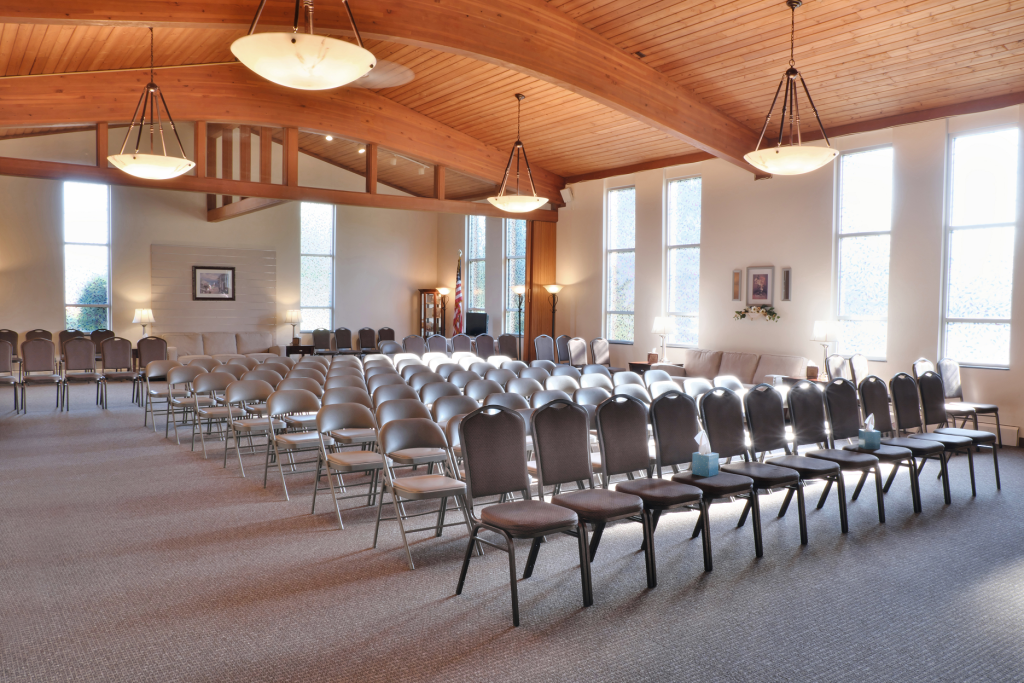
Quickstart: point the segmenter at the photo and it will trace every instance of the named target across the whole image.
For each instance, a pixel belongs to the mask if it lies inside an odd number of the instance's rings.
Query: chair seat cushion
[[[857,470],[872,467],[877,465],[879,461],[877,457],[869,453],[832,449],[811,450],[804,454],[811,458],[817,458],[829,461],[839,464],[840,468],[844,470],[851,469]]]
[[[248,404],[244,406],[245,412],[256,416],[265,417],[267,413],[267,404]]]
[[[294,433],[280,434],[276,436],[277,442],[288,446],[300,447],[319,446],[319,438],[317,432],[298,432]],[[328,436],[323,437],[324,443],[328,446],[333,445],[334,441]]]
[[[638,515],[642,513],[643,507],[643,502],[639,497],[623,492],[604,489],[585,489],[577,491],[555,495],[550,499],[553,504],[560,505],[575,511],[580,519],[589,522],[602,522],[630,515]]]
[[[316,424],[316,419],[317,415],[314,413],[309,414],[289,415],[284,417],[284,422],[290,426],[301,428],[314,428]]]
[[[133,381],[138,378],[139,373],[131,371],[108,371],[103,373],[103,376],[106,381]]]
[[[616,485],[616,490],[638,496],[648,508],[660,508],[700,501],[703,491],[693,486],[665,479],[640,478],[621,482]]]
[[[926,440],[941,443],[947,450],[967,447],[973,444],[971,438],[936,432],[909,435],[911,439]]]
[[[913,457],[913,453],[910,449],[883,443],[878,449],[868,449],[855,444],[845,445],[842,450],[853,451],[870,454],[884,462],[898,462]]]
[[[998,406],[994,404],[986,404],[966,402],[954,402],[945,404],[946,412],[956,411],[960,411],[968,414],[973,413],[994,413],[998,412]]]
[[[729,473],[748,477],[755,481],[755,488],[763,488],[775,486],[781,486],[794,483],[799,480],[799,474],[794,470],[776,465],[756,462],[739,462],[721,466],[722,471]]]
[[[801,478],[807,480],[818,479],[839,474],[840,468],[838,464],[830,461],[800,456],[789,455],[766,459],[768,463],[795,470]]]
[[[395,491],[400,497],[408,499],[417,499],[450,497],[464,494],[466,489],[465,483],[456,479],[441,475],[420,475],[400,478],[395,481],[393,486]]]
[[[915,457],[924,456],[941,453],[944,449],[943,445],[936,441],[928,441],[920,438],[898,437],[881,439],[882,444],[896,447],[905,448],[911,451]]]
[[[346,428],[335,430],[330,432],[330,436],[340,443],[344,444],[363,443],[376,441],[377,436],[375,430],[371,428]]]
[[[752,478],[727,472],[721,472],[716,475],[708,477],[696,476],[691,470],[673,475],[672,480],[681,483],[691,485],[701,490],[706,496],[716,497],[749,492],[754,484]]]
[[[0,384],[17,384],[18,382],[17,378],[13,376],[0,376]]]
[[[327,453],[327,461],[333,469],[347,471],[367,471],[383,467],[383,460],[380,454],[375,452],[359,450],[359,451],[350,450],[332,453]]]
[[[171,405],[179,406],[183,405],[192,408],[196,405],[194,397],[189,397],[175,396],[170,399]],[[215,403],[211,397],[202,396],[198,398],[200,407],[211,406]]]
[[[214,406],[216,407],[200,407],[198,413],[200,418],[219,419],[227,419],[229,416],[229,412],[227,407]]]
[[[62,377],[57,374],[51,374],[43,375],[26,375],[23,379],[24,384],[44,383],[57,383],[62,381]]]
[[[483,507],[480,512],[480,518],[483,523],[503,530],[515,537],[534,537],[550,532],[575,526],[578,522],[578,515],[569,508],[534,500],[527,500],[492,505]]]
[[[448,452],[441,448],[421,447],[419,448],[411,448],[398,450],[388,454],[391,459],[397,464],[402,465],[417,465],[443,461]]]
[[[986,431],[955,428],[940,428],[935,430],[936,434],[961,437],[970,439],[974,444],[983,443],[996,443],[997,439],[996,434]]]
[[[231,422],[236,431],[257,432],[264,432],[268,431],[268,420],[260,419],[236,420]],[[279,420],[272,420],[272,428],[275,430],[286,428],[284,422]]]

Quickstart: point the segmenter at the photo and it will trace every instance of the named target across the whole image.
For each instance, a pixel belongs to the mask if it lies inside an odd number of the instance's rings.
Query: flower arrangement
[[[738,311],[735,311],[734,320],[740,320],[748,318],[752,319],[758,316],[762,317],[767,321],[774,322],[778,322],[781,316],[775,311],[774,307],[770,306],[750,306]]]

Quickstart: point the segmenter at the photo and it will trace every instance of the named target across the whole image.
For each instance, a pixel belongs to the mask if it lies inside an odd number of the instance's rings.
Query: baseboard
[[[1023,446],[1019,437],[1019,429],[1017,426],[1007,425],[1000,425],[1001,437],[1001,442],[1005,445]],[[994,422],[982,422],[979,418],[979,429],[985,431],[996,434],[996,426]],[[971,428],[970,420],[968,420],[967,428]]]

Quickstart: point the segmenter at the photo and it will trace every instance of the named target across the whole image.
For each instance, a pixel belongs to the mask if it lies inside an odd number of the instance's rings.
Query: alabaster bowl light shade
[[[437,288],[438,293],[443,296],[447,296],[450,292],[450,289],[446,287],[441,287]]]
[[[117,168],[133,176],[146,179],[161,180],[177,177],[189,171],[195,167],[195,163],[185,158],[154,154],[129,153],[108,156],[107,160]]]
[[[502,210],[514,213],[525,213],[536,209],[548,202],[547,198],[524,195],[502,195],[504,196],[490,197],[486,201]]]
[[[237,39],[231,44],[231,51],[245,66],[266,79],[283,86],[306,90],[325,90],[339,87],[352,82],[368,73],[377,63],[372,53],[357,45],[325,36],[297,33],[257,33]]]
[[[563,289],[563,285],[553,284],[544,285],[544,287],[549,293],[553,294],[557,294]]]
[[[831,147],[793,145],[787,146],[764,148],[744,155],[745,160],[758,169],[774,175],[799,175],[813,171],[825,165],[835,159],[839,152]]]
[[[513,288],[513,293],[517,295],[524,295],[526,290],[525,285],[515,285]]]

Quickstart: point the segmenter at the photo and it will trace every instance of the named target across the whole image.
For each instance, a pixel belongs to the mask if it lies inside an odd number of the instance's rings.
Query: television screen
[[[486,313],[470,313],[466,313],[466,334],[473,337],[487,332],[487,319],[488,317]]]

